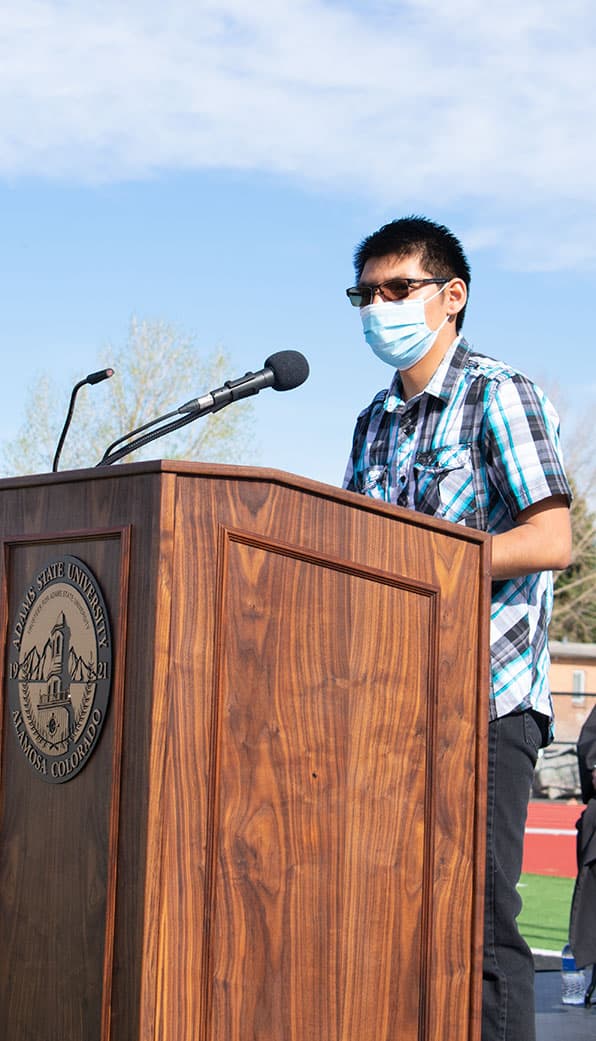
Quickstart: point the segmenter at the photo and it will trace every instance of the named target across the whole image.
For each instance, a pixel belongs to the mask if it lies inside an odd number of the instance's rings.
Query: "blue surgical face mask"
[[[419,361],[429,352],[441,330],[449,319],[447,315],[437,330],[431,330],[426,323],[425,312],[425,303],[437,297],[446,287],[442,286],[440,290],[427,299],[407,299],[403,301],[384,301],[361,308],[360,312],[366,341],[376,355],[383,361],[402,371],[409,369]]]

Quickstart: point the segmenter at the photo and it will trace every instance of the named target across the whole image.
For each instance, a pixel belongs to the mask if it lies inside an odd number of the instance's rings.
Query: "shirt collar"
[[[449,399],[454,385],[463,366],[470,349],[468,344],[464,337],[460,335],[452,343],[426,386],[419,397],[423,394],[427,394],[437,398],[446,403]],[[385,397],[384,406],[385,411],[393,412],[404,403],[402,378],[397,370]]]

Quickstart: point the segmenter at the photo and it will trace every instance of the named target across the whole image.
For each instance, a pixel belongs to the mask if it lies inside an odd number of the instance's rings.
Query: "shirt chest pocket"
[[[415,495],[416,509],[453,522],[474,524],[476,505],[471,446],[466,444],[439,448],[417,453],[414,465]]]
[[[388,479],[387,470],[387,466],[381,465],[376,465],[368,468],[363,471],[359,490],[364,494],[377,499],[386,500]]]

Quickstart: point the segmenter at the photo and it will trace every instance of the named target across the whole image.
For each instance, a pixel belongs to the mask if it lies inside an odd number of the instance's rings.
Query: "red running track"
[[[583,804],[532,801],[529,805],[528,817],[526,825],[522,872],[570,878],[575,878],[577,873],[576,850],[576,830],[575,825],[584,808]]]

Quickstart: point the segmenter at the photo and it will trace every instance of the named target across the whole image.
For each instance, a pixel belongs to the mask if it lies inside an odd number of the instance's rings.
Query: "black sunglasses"
[[[358,285],[347,289],[346,293],[353,307],[363,307],[371,304],[377,292],[383,301],[398,301],[406,298],[412,287],[428,284],[445,284],[451,280],[445,278],[396,278],[374,285]]]

